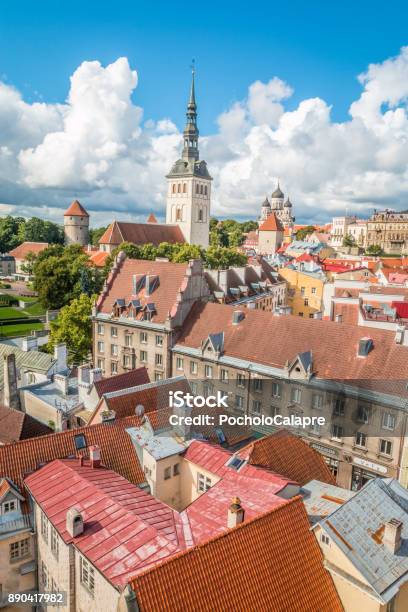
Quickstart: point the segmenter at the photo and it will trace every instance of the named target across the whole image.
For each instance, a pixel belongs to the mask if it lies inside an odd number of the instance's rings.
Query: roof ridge
[[[195,544],[191,547],[184,550],[172,556],[137,574],[133,577],[129,579],[129,582],[136,580],[147,574],[152,572],[166,564],[176,560],[183,556],[192,554],[198,550],[205,548],[212,543],[228,536],[228,535],[241,529],[245,529],[254,523],[263,520],[272,514],[286,509],[292,505],[298,505],[303,508],[303,499],[301,495],[299,495],[287,500],[283,500],[283,503],[259,515],[245,521],[232,528],[229,528],[222,532],[215,535],[201,543]]]
[[[157,381],[152,381],[141,385],[137,385],[123,389],[104,393],[102,396],[108,399],[121,396],[130,394],[137,390],[137,391],[141,391],[152,388],[156,388],[168,385],[170,382],[173,383],[177,381],[186,380],[187,382],[187,378],[183,375]]]

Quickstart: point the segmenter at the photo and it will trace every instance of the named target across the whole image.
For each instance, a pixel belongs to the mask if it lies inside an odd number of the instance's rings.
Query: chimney
[[[25,352],[33,351],[34,350],[38,350],[38,341],[37,337],[33,336],[28,336],[28,337],[22,339],[22,350]]]
[[[233,325],[238,325],[245,317],[244,311],[234,310],[233,313],[232,321]]]
[[[4,356],[4,380],[3,401],[5,406],[13,409],[20,410],[20,400],[17,385],[17,375],[14,352]]]
[[[96,445],[92,445],[94,446],[90,446],[89,451],[90,460],[92,469],[93,468],[99,468],[101,464],[101,456],[100,447]]]
[[[100,368],[94,368],[90,370],[90,384],[92,385],[96,382],[102,379],[102,369]]]
[[[90,380],[90,369],[89,365],[82,365],[78,367],[78,383],[81,384],[89,384]]]
[[[408,346],[408,329],[403,325],[399,325],[397,328],[395,338],[395,343],[401,345]]]
[[[66,396],[68,395],[69,387],[69,377],[61,374],[55,374],[54,377],[54,381],[57,385],[63,395]]]
[[[360,339],[358,347],[358,357],[367,357],[370,352],[373,348],[373,341],[371,338],[365,337]]]
[[[73,507],[67,511],[66,518],[66,529],[70,536],[74,538],[82,534],[84,530],[84,523],[82,514],[77,508]]]
[[[245,512],[241,505],[241,501],[237,496],[231,499],[231,504],[228,509],[228,515],[227,524],[228,528],[235,527],[244,521]]]
[[[56,344],[54,348],[54,358],[56,361],[56,372],[59,373],[64,372],[67,368],[67,348],[65,342],[60,344]]]
[[[383,538],[383,544],[392,554],[396,554],[400,548],[402,543],[402,532],[403,524],[399,519],[392,518],[391,520],[385,523],[385,528]]]
[[[173,414],[178,416],[177,422],[178,424],[173,426],[174,432],[180,437],[185,440],[190,439],[191,435],[191,425],[187,425],[185,417],[191,417],[192,407],[187,406],[184,402],[182,406],[173,406]]]
[[[84,458],[81,454],[78,458],[79,460],[79,465],[81,468],[84,464]]]

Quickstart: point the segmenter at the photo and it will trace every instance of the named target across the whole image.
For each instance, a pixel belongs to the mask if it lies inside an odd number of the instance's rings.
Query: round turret
[[[73,201],[64,214],[64,226],[65,242],[67,245],[72,244],[79,244],[85,247],[89,242],[89,215],[78,200]]]

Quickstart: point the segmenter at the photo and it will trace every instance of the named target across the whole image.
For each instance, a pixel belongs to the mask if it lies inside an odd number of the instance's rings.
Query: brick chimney
[[[385,527],[383,539],[383,543],[386,548],[393,554],[397,553],[401,546],[402,542],[402,532],[403,524],[399,519],[392,518],[391,520],[385,523]]]
[[[228,509],[228,514],[227,525],[229,529],[236,526],[244,521],[245,512],[241,505],[241,501],[237,496],[231,499],[231,504]]]
[[[14,353],[9,354],[4,356],[4,380],[3,401],[5,406],[11,408],[18,410],[20,410],[20,400],[17,385],[17,374]]]
[[[96,445],[94,445],[89,447],[89,452],[91,467],[95,469],[95,468],[99,468],[101,464],[101,456],[100,447]]]

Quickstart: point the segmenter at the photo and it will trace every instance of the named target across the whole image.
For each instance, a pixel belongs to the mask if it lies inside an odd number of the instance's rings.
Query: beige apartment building
[[[380,246],[386,254],[403,255],[408,253],[408,212],[399,212],[391,210],[377,211],[367,222],[367,236],[366,247],[376,245]]]
[[[94,365],[102,370],[104,376],[114,375],[143,366],[147,368],[151,380],[159,380],[169,377],[171,372],[170,351],[193,304],[198,300],[209,300],[210,292],[203,273],[202,262],[198,260],[193,260],[187,263],[170,263],[166,261],[150,261],[126,259],[124,253],[119,254],[109,277],[93,311],[93,345]]]
[[[377,476],[398,478],[406,486],[408,479],[407,451],[404,445],[407,417],[406,410],[407,402],[405,385],[408,378],[408,338],[383,330],[366,330],[358,327],[326,321],[308,320],[288,315],[280,317],[257,311],[238,311],[221,305],[203,304],[195,307],[185,325],[185,331],[172,350],[174,375],[185,374],[194,393],[208,395],[219,389],[229,395],[229,409],[234,415],[268,416],[325,416],[325,425],[293,429],[322,454],[340,486],[357,490],[370,479]],[[256,428],[263,434],[274,430],[261,422]]]

